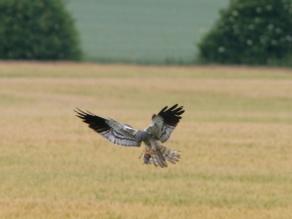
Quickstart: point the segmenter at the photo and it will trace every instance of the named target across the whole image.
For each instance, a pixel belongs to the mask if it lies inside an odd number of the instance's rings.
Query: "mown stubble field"
[[[1,62],[0,70],[0,218],[28,219],[103,218],[107,219],[186,218],[222,219],[229,218],[244,219],[248,218],[261,219],[271,218],[288,219],[292,218],[292,70],[282,69],[219,67],[145,67],[132,66],[59,63],[29,63]],[[165,105],[179,103],[185,106],[186,113],[167,145],[182,152],[182,160],[176,165],[171,165],[166,170],[144,165],[138,158],[142,148],[125,148],[112,145],[91,131],[74,116],[73,108],[78,107],[89,110],[103,116],[110,116],[138,128],[142,128],[148,125],[152,114]]]

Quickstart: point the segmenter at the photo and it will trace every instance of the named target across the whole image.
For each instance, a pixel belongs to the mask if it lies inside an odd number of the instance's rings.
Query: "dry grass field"
[[[292,70],[282,69],[219,67],[146,67],[133,66],[60,63],[26,63],[2,62],[0,68],[0,218],[19,219],[65,219],[69,218],[140,219],[156,218],[161,219],[177,218],[230,219],[288,219],[292,218]],[[183,119],[167,144],[181,151],[183,159],[176,165],[171,165],[166,170],[144,165],[138,158],[142,148],[125,148],[111,145],[86,127],[74,114],[73,109],[78,107],[90,110],[100,115],[112,117],[141,129],[148,125],[152,114],[165,105],[175,103],[183,104],[187,111]]]

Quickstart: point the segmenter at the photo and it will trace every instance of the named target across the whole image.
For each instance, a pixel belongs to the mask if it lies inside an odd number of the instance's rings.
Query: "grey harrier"
[[[139,147],[143,141],[145,145],[145,150],[143,154],[144,162],[146,164],[151,164],[162,167],[167,167],[167,161],[174,164],[180,159],[180,154],[176,151],[168,148],[159,143],[166,142],[182,117],[180,116],[185,112],[182,106],[178,107],[178,103],[169,108],[167,106],[160,110],[158,114],[153,114],[151,124],[143,130],[138,130],[128,125],[120,123],[112,119],[100,117],[89,112],[85,112],[79,109],[74,110],[77,114],[76,116],[80,118],[89,125],[89,127],[111,142],[117,145]]]

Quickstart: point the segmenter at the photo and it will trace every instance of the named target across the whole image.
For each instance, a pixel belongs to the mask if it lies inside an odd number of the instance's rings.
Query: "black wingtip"
[[[162,108],[159,113],[161,113],[168,109],[168,106],[166,106]]]
[[[84,120],[86,116],[87,113],[84,111],[76,107],[74,110],[74,112],[75,112],[77,117]]]
[[[174,109],[178,106],[178,104],[174,104],[173,106],[169,108],[169,110],[173,110]]]
[[[81,119],[83,122],[88,124],[90,128],[91,128],[97,132],[99,133],[105,131],[109,130],[110,128],[108,124],[107,124],[105,119],[94,114],[86,110],[87,111],[82,110],[78,108],[75,108],[74,111],[75,112],[77,117]]]
[[[75,112],[77,117],[80,117],[84,112],[84,111],[76,107],[73,111]]]
[[[178,122],[179,122],[182,117],[181,116],[185,111],[183,106],[179,106],[179,104],[174,104],[174,105],[168,108],[167,106],[162,109],[159,113],[158,115],[160,115],[164,120],[167,124],[174,126],[176,126]]]

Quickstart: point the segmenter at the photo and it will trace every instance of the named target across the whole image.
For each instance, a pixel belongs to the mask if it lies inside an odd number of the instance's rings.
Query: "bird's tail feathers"
[[[168,148],[162,145],[160,145],[160,150],[162,154],[165,159],[166,160],[173,164],[175,164],[180,160],[181,156],[179,152],[175,150]]]
[[[146,164],[152,164],[157,167],[159,166],[163,168],[163,167],[167,167],[167,161],[173,164],[175,164],[180,160],[181,156],[179,152],[175,150],[168,148],[162,145],[160,145],[154,150],[146,150],[143,156],[145,165]]]

